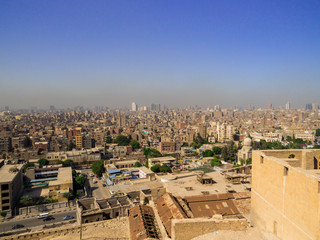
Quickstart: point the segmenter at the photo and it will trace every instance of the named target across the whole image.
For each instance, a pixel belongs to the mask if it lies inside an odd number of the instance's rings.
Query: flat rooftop
[[[0,182],[1,184],[5,183],[9,183],[13,181],[13,180],[17,174],[21,169],[23,165],[24,164],[18,164],[16,165],[3,165],[0,169]]]
[[[61,167],[60,169],[59,167],[58,173],[57,180],[49,182],[49,186],[53,185],[64,184],[62,183],[72,182],[72,168],[70,167]]]
[[[221,171],[215,171],[217,172],[206,173],[206,176],[211,177],[215,183],[211,184],[202,184],[197,180],[197,176],[195,173],[191,175],[190,173],[186,174],[182,173],[180,179],[179,176],[181,174],[176,174],[171,178],[166,176],[164,181],[162,181],[166,187],[168,192],[172,192],[175,196],[179,196],[183,198],[189,196],[198,195],[202,195],[205,191],[207,194],[228,193],[227,189],[231,189],[235,192],[246,192],[246,184],[234,184],[230,183],[225,180],[225,176],[221,174]]]

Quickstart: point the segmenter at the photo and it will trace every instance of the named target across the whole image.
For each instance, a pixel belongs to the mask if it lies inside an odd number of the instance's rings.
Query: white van
[[[49,216],[49,213],[43,213],[41,214],[40,214],[36,217],[39,219],[45,218]]]

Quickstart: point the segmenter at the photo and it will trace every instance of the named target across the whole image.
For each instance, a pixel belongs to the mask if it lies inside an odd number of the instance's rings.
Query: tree
[[[140,146],[139,142],[138,142],[134,140],[130,142],[131,147],[134,149],[139,149],[140,147]]]
[[[185,141],[182,145],[182,147],[188,147],[190,145],[186,142]]]
[[[32,197],[31,197],[28,195],[23,195],[20,199],[20,203],[25,206],[29,206],[33,204],[33,200]]]
[[[68,159],[63,162],[63,167],[73,167],[74,165],[74,161],[70,159]]]
[[[72,142],[68,144],[67,149],[69,151],[70,151],[76,147],[74,143]]]
[[[320,136],[320,129],[316,129],[315,137],[316,136]]]
[[[81,174],[79,174],[79,175],[75,177],[75,180],[77,184],[78,184],[80,188],[83,188],[85,184],[85,177]]]
[[[94,172],[97,176],[101,177],[103,175],[101,174],[105,172],[105,170],[104,166],[103,161],[98,161],[93,163],[91,169],[92,167],[93,174]]]
[[[159,172],[160,170],[160,165],[158,164],[156,164],[154,165],[150,168],[153,172]]]
[[[213,150],[214,155],[220,155],[222,151],[222,148],[218,147],[214,146],[216,147],[213,147],[212,152]]]
[[[34,167],[34,163],[27,163],[23,166],[22,171],[25,172],[27,168],[32,167]]]
[[[149,167],[149,163],[147,159],[144,165],[146,165],[144,166],[148,168]]]
[[[246,161],[246,165],[248,165],[252,164],[252,158],[248,158]]]
[[[171,168],[165,164],[164,164],[160,166],[159,169],[160,172],[171,172]]]
[[[125,146],[129,145],[130,141],[128,138],[128,137],[121,135],[119,135],[118,137],[117,135],[116,142],[119,146]]]
[[[141,167],[143,165],[141,163],[137,161],[138,162],[134,162],[136,163],[132,166],[135,167]]]
[[[220,160],[216,158],[214,158],[210,160],[210,163],[211,167],[218,166],[220,166],[222,164]]]
[[[8,212],[2,211],[1,210],[0,214],[2,217],[6,217],[7,213]]]
[[[287,136],[286,139],[286,141],[291,142],[293,140],[291,136]]]
[[[113,143],[113,138],[109,136],[108,136],[106,140],[106,143]]]
[[[204,156],[202,157],[210,157],[214,155],[213,151],[209,150],[205,150],[202,155]]]
[[[49,161],[47,159],[43,158],[42,158],[38,160],[38,162],[40,166],[41,167],[47,165],[49,165]]]
[[[148,160],[148,158],[162,157],[160,156],[162,156],[160,152],[158,150],[151,148],[145,148],[144,150],[144,154]]]

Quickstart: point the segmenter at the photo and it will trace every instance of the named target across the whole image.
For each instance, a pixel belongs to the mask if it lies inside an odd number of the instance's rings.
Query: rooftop
[[[0,183],[9,183],[14,179],[17,174],[21,169],[23,165],[24,164],[19,164],[15,165],[3,165],[0,169]]]

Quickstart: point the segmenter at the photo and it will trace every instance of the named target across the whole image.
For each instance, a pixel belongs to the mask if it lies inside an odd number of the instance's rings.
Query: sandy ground
[[[120,238],[129,239],[129,227],[128,218],[121,218],[119,219],[114,219],[108,220],[101,222],[97,222],[93,224],[84,224],[83,229],[82,240],[100,240],[114,238]],[[78,230],[74,230],[73,232],[66,234],[59,235],[55,236],[48,236],[40,239],[43,240],[67,240],[80,239],[80,234]]]

